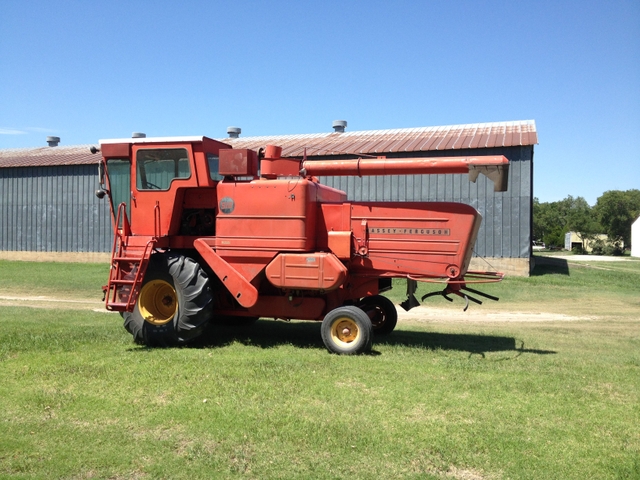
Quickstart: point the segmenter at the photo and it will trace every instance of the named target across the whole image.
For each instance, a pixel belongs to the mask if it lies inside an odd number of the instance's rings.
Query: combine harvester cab
[[[261,317],[322,321],[322,338],[329,352],[348,354],[370,351],[373,335],[391,334],[398,320],[395,306],[380,293],[391,288],[391,278],[407,278],[408,298],[402,305],[406,310],[418,304],[414,296],[416,280],[443,283],[442,295],[454,294],[481,304],[467,292],[498,300],[466,286],[470,283],[501,281],[502,274],[467,271],[482,217],[471,205],[442,202],[349,202],[344,192],[319,183],[317,176],[452,173],[467,173],[473,182],[481,172],[492,180],[497,191],[507,190],[508,160],[503,156],[396,159],[379,158],[329,161],[314,161],[281,157],[281,147],[269,146],[258,151],[235,149],[206,137],[101,140],[101,187],[96,194],[110,197],[114,231],[110,277],[105,289],[106,309],[123,312],[124,325],[136,342],[148,345],[177,345],[196,339],[211,322],[250,323]]]

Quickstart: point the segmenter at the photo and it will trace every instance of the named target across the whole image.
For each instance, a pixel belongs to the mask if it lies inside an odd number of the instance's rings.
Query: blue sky
[[[228,125],[241,126],[243,136],[326,132],[335,119],[346,119],[351,131],[535,119],[540,143],[535,148],[534,194],[543,202],[581,195],[592,205],[605,190],[640,188],[640,3],[636,1],[371,1],[367,2],[129,1],[62,1],[0,0],[0,148],[43,147],[47,135],[61,136],[61,145],[93,144],[102,138],[126,137],[136,130],[152,135],[200,135],[224,138]]]

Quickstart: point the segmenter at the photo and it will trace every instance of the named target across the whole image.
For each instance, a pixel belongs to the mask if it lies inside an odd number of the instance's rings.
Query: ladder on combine
[[[114,240],[113,242],[109,280],[107,285],[102,288],[105,294],[106,310],[119,312],[132,311],[138,296],[143,279],[156,241],[156,237],[150,236],[132,236],[129,221],[125,211],[126,205],[122,202],[118,208],[115,226]]]

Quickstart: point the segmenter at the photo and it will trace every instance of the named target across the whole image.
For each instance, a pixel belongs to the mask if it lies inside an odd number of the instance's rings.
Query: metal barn
[[[67,259],[104,260],[111,247],[112,231],[108,203],[98,199],[94,194],[97,184],[97,158],[89,153],[89,145],[81,146],[0,150],[0,258],[35,259]]]
[[[326,177],[323,182],[347,192],[349,199],[356,201],[452,201],[470,204],[480,211],[484,219],[475,248],[474,269],[498,269],[511,274],[527,275],[530,266],[533,187],[533,149],[538,140],[535,121],[515,121],[477,124],[367,131],[344,131],[347,122],[334,122],[335,132],[314,134],[248,137],[238,138],[239,129],[230,129],[230,134],[237,138],[218,139],[236,148],[256,149],[271,144],[282,146],[284,156],[306,156],[309,160],[355,158],[369,156],[408,157],[504,155],[511,161],[507,192],[494,192],[492,183],[482,176],[473,184],[464,175],[412,175],[377,177]],[[97,157],[90,153],[87,145],[81,146],[0,150],[0,258],[72,259],[104,261],[111,247],[112,233],[107,201],[96,199],[94,191],[97,186]]]

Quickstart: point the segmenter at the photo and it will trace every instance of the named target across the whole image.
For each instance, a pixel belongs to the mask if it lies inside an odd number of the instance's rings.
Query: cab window
[[[216,154],[207,153],[207,159],[210,176],[211,179],[215,181],[219,181],[224,178],[219,174],[219,156]]]
[[[189,157],[187,150],[183,148],[169,148],[167,149],[144,149],[138,150],[136,158],[137,170],[136,186],[138,190],[169,190],[171,183],[175,179],[188,179],[191,175]]]
[[[130,195],[131,162],[127,159],[117,159],[113,158],[107,160],[107,170],[109,182],[110,196],[113,212],[116,213],[120,204],[125,202],[127,216],[130,217],[130,207],[129,203]]]

